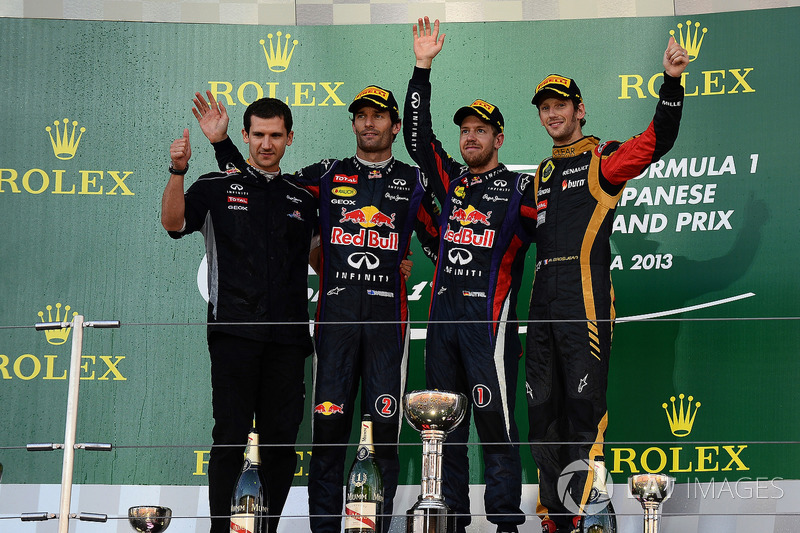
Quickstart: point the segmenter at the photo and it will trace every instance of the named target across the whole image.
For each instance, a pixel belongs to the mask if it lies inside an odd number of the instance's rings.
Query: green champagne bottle
[[[381,532],[381,518],[383,503],[383,483],[382,476],[374,457],[375,453],[372,438],[372,424],[370,415],[364,415],[362,419],[360,441],[356,456],[348,475],[346,503],[345,533]]]

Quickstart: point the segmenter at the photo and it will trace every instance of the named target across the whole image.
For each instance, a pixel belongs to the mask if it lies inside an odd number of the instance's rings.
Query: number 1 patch
[[[486,407],[491,401],[491,393],[490,389],[486,385],[479,384],[474,387],[472,392],[474,405],[479,408]]]

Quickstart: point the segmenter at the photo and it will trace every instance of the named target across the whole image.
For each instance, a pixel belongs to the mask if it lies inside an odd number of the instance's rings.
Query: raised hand
[[[188,162],[191,156],[191,148],[189,138],[189,132],[188,128],[185,128],[182,137],[174,140],[170,147],[170,155],[172,163],[172,167],[177,171],[182,171],[188,166]]]
[[[670,37],[667,48],[664,54],[663,63],[664,69],[667,74],[673,77],[680,77],[683,72],[689,63],[688,54],[686,50],[681,45],[677,43],[674,37]]]
[[[439,20],[436,19],[432,28],[428,16],[418,19],[418,24],[413,25],[413,32],[414,38],[413,47],[416,58],[416,66],[422,68],[430,68],[434,57],[441,51],[445,38],[445,34],[439,35]]]
[[[198,122],[205,136],[213,143],[221,141],[228,137],[227,130],[229,122],[229,118],[226,110],[222,103],[216,101],[211,91],[205,91],[208,98],[208,104],[200,93],[196,92],[193,100],[194,106],[192,111]]]

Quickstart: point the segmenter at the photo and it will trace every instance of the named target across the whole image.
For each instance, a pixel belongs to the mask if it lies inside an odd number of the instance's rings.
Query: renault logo
[[[452,264],[465,265],[472,261],[472,256],[471,252],[465,249],[461,248],[454,248],[448,251],[448,258]]]
[[[359,269],[365,266],[368,270],[372,270],[378,267],[380,263],[378,258],[375,254],[368,252],[357,252],[352,254],[348,258],[348,264],[354,268]]]

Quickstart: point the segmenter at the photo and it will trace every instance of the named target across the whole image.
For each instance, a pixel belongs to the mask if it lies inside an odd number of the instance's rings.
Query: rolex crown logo
[[[78,122],[73,120],[72,125],[72,129],[70,133],[68,126],[70,120],[64,117],[63,122],[63,134],[60,130],[59,125],[59,121],[54,121],[55,131],[55,137],[53,134],[53,128],[49,126],[45,128],[49,134],[53,150],[56,157],[62,160],[68,160],[74,157],[83,133],[87,128],[81,127],[77,137],[76,133]]]
[[[274,72],[283,72],[287,70],[292,57],[293,52],[298,42],[296,39],[291,42],[291,50],[289,47],[291,35],[286,33],[285,38],[285,43],[281,43],[282,32],[278,31],[276,34],[276,43],[273,43],[273,34],[268,34],[269,43],[270,45],[268,51],[265,45],[265,40],[262,39],[259,41],[263,48],[269,69]]]
[[[68,322],[70,319],[69,314],[70,306],[66,305],[63,310],[63,317],[61,314],[62,303],[56,303],[56,307],[55,318],[52,313],[53,305],[47,305],[46,308],[48,316],[47,320],[44,319],[44,312],[39,310],[38,315],[43,322]],[[59,345],[64,344],[67,340],[71,331],[71,326],[55,330],[45,330],[46,340],[53,345]],[[78,312],[73,312],[72,317],[76,316]]]
[[[684,34],[682,22],[677,25],[679,34],[676,38],[681,46],[687,50],[690,62],[695,60],[698,56],[705,35],[708,30],[707,28],[702,28],[702,35],[700,29],[700,22],[694,22],[694,30],[692,33],[692,24],[690,20],[687,20],[685,34]],[[669,34],[675,38],[675,30],[670,30]]]
[[[699,401],[694,403],[694,409],[692,409],[693,396],[688,396],[686,405],[684,405],[684,394],[679,394],[680,403],[676,412],[675,397],[670,396],[671,410],[666,402],[661,405],[665,411],[670,427],[672,434],[678,437],[684,437],[690,435],[698,408],[702,405]]]

